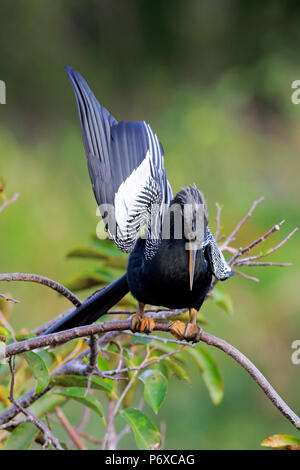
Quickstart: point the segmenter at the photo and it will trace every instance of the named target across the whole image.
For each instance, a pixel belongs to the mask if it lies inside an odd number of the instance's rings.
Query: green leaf
[[[55,395],[51,392],[49,393],[48,391],[48,393],[39,398],[36,402],[29,407],[29,410],[35,415],[40,418],[41,417],[47,412],[51,412],[56,406],[60,406],[66,401],[65,397]]]
[[[0,353],[5,350],[6,346],[5,342],[1,341],[0,342]],[[0,359],[0,365],[4,365],[4,367],[7,363],[7,361],[4,356],[3,359]]]
[[[72,291],[76,292],[77,291],[97,286],[98,287],[102,287],[106,286],[108,282],[111,282],[105,276],[94,273],[86,273],[86,274],[75,276],[68,280],[65,284],[66,287]]]
[[[53,376],[51,379],[51,384],[54,386],[72,387],[76,387],[87,388],[88,384],[88,376],[68,375],[60,375],[58,376]],[[101,377],[93,376],[91,380],[90,387],[92,389],[98,389],[110,394],[111,393],[116,397],[113,391],[113,388],[110,380],[102,379]]]
[[[96,236],[92,236],[93,240],[92,245],[96,248],[98,252],[102,254],[103,258],[112,258],[110,257],[119,258],[123,258],[128,259],[128,256],[124,255],[122,255],[115,245],[110,239],[105,240],[101,240]]]
[[[218,284],[219,285],[216,285],[211,296],[212,301],[222,308],[226,313],[231,314],[233,313],[233,306],[231,298],[227,292],[226,293],[225,289]]]
[[[52,351],[47,350],[43,350],[39,352],[40,357],[42,358],[48,369],[50,369],[57,361],[56,357],[53,353]]]
[[[170,353],[180,348],[180,345],[173,343],[164,343],[160,341],[154,340],[152,340],[152,343],[156,350],[158,350],[164,353]],[[183,363],[187,363],[186,358],[184,352],[185,351],[181,351],[176,354],[176,359]],[[190,349],[190,347],[187,348]]]
[[[2,297],[0,297],[0,309],[4,316],[7,318],[9,317],[13,309],[14,304],[13,302],[9,302]],[[9,295],[8,293],[7,295]]]
[[[17,334],[15,337],[18,342],[33,338],[37,336],[36,334]]]
[[[144,450],[158,449],[160,445],[161,441],[160,433],[155,425],[145,414],[140,411],[136,409],[130,408],[120,410],[120,414],[125,420],[129,425],[134,434],[137,445],[139,449]]]
[[[104,372],[112,369],[107,359],[106,360],[103,356],[99,355],[98,358],[98,366],[99,370]],[[113,390],[114,384],[114,380],[112,379],[106,379],[106,383],[110,384]]]
[[[71,258],[87,258],[98,259],[102,259],[102,260],[107,258],[107,255],[102,252],[97,248],[87,247],[77,247],[68,252],[67,251],[66,257]]]
[[[127,295],[121,299],[117,304],[118,307],[132,307],[132,305],[135,309],[137,306],[137,302],[131,295]]]
[[[166,377],[162,373],[161,371],[153,369],[147,369],[139,375],[139,379],[144,383],[144,396],[146,401],[156,414],[157,414],[160,407],[161,406],[167,392],[168,384]]]
[[[165,359],[165,360],[169,369],[177,378],[181,380],[186,380],[191,386],[192,382],[190,378],[184,369],[174,358],[170,357],[168,358]]]
[[[267,438],[261,442],[261,446],[264,446],[270,448],[281,450],[300,450],[300,439],[290,435],[282,434],[276,434]]]
[[[94,271],[97,275],[105,277],[109,282],[113,281],[114,277],[111,272],[110,270],[100,267],[99,269],[99,267]]]
[[[11,341],[12,337],[11,332],[6,328],[2,326],[0,326],[0,333],[1,343],[9,343]]]
[[[151,337],[146,336],[148,335],[144,335],[142,336],[132,336],[132,343],[138,344],[149,345],[152,341]]]
[[[111,257],[113,258],[109,258],[104,262],[105,266],[113,267],[115,268],[126,269],[128,261],[128,258],[126,257]]]
[[[34,424],[27,422],[28,423],[23,423],[16,427],[13,431],[9,436],[4,447],[4,450],[27,450],[30,446],[34,439],[38,431],[38,430]]]
[[[223,382],[220,371],[215,362],[213,358],[207,351],[203,349],[199,346],[193,348],[191,347],[186,349],[186,353],[191,355],[202,372],[202,376],[205,384],[208,390],[210,396],[214,404],[219,404],[223,397],[224,389]]]
[[[157,370],[159,370],[167,380],[169,377],[169,370],[167,365],[166,360],[162,360],[156,364],[152,364],[151,368]],[[159,357],[158,355],[157,359]],[[152,355],[151,357],[153,357]]]
[[[58,394],[77,401],[83,405],[88,407],[94,411],[102,418],[104,414],[102,405],[94,396],[89,393],[85,394],[85,390],[79,388],[73,387],[62,389],[56,389],[54,394]]]
[[[46,365],[44,361],[41,356],[37,353],[32,351],[28,351],[23,353],[23,357],[24,356],[31,370],[34,377],[37,382],[37,385],[34,393],[38,394],[44,390],[48,386],[50,378],[49,377],[49,373]]]

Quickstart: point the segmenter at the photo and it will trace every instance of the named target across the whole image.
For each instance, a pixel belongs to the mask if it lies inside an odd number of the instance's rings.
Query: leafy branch
[[[15,368],[10,367],[3,375],[7,384],[11,377],[6,397],[0,389],[0,399],[6,406],[0,415],[0,438],[8,448],[12,441],[9,437],[26,425],[26,438],[22,448],[28,447],[36,437],[37,429],[42,436],[43,449],[50,444],[58,450],[62,445],[41,418],[49,415],[66,429],[72,442],[80,449],[86,448],[82,439],[100,444],[102,448],[115,449],[120,440],[131,429],[140,448],[156,449],[162,446],[162,437],[156,426],[143,412],[144,400],[157,413],[167,392],[168,379],[172,375],[184,380],[190,381],[183,365],[193,359],[199,367],[213,402],[219,403],[223,395],[223,384],[219,370],[210,354],[198,345],[178,341],[168,337],[170,321],[179,318],[184,319],[187,310],[173,310],[150,308],[146,313],[155,320],[154,330],[168,335],[158,336],[154,334],[147,336],[131,332],[131,317],[136,311],[127,308],[135,302],[128,298],[108,313],[114,315],[115,321],[105,321],[44,336],[36,336],[48,328],[49,322],[36,328],[32,333],[24,337],[14,333],[6,318],[0,333],[6,343],[0,343],[0,364],[8,360],[10,365],[17,357],[19,361]],[[100,260],[105,264],[95,274],[75,279],[66,287],[48,278],[39,275],[22,273],[0,274],[0,281],[26,281],[37,282],[57,291],[78,307],[82,302],[72,291],[72,282],[74,290],[93,285],[104,285],[112,280],[110,270],[124,269],[127,260],[109,243],[95,240],[93,248],[72,250],[68,256],[90,257]],[[220,236],[221,226],[221,206],[217,203],[216,229],[215,236],[223,251],[232,254],[229,263],[237,274],[255,282],[259,280],[235,268],[245,266],[290,266],[290,263],[280,263],[259,261],[278,250],[293,236],[297,229],[292,230],[281,242],[265,252],[249,255],[251,251],[280,229],[284,221],[275,225],[264,234],[243,248],[236,248],[232,246],[239,231],[251,216],[263,197],[255,201],[246,215],[226,238]],[[296,428],[300,430],[300,419],[288,406],[253,363],[240,351],[224,340],[199,329],[196,341],[218,348],[231,357],[247,371],[277,408]],[[84,406],[83,423],[87,416],[85,410],[90,409],[100,416],[106,429],[102,440],[96,439],[70,424],[60,408],[69,399],[78,401]],[[23,394],[21,386],[18,391],[19,399],[14,399],[13,388],[15,374],[24,374],[24,357],[29,365],[37,386]],[[136,388],[137,379],[144,383],[144,398],[136,408],[129,407]],[[98,390],[109,398],[106,420],[101,402],[93,394]],[[115,429],[114,422],[120,416],[126,423],[118,435]],[[217,280],[214,279],[208,296],[214,299]],[[2,302],[14,302],[12,298],[1,294]],[[60,314],[52,323],[70,311]],[[20,413],[26,416],[22,419],[18,418]],[[198,321],[205,321],[199,314]],[[124,380],[128,383],[123,388]]]

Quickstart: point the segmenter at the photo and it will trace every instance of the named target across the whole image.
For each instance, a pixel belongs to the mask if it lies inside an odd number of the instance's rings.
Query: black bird
[[[234,274],[226,262],[208,226],[205,200],[200,191],[194,186],[183,189],[174,197],[165,173],[163,148],[156,135],[145,122],[119,122],[98,102],[81,75],[70,67],[65,67],[76,96],[89,173],[95,197],[109,235],[117,247],[124,252],[130,253],[126,274],[89,299],[44,333],[49,333],[91,323],[105,313],[125,295],[129,290],[138,301],[138,311],[132,320],[132,330],[150,333],[153,327],[153,320],[144,315],[144,305],[148,304],[173,308],[189,308],[190,318],[188,325],[178,321],[170,324],[170,331],[179,339],[193,340],[197,334],[196,315],[203,302],[210,287],[213,275],[223,281]]]

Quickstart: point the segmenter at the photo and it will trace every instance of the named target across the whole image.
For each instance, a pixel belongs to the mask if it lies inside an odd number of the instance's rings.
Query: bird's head
[[[185,241],[185,246],[189,253],[189,266],[190,290],[192,290],[195,270],[196,255],[198,250],[204,249],[204,240],[208,224],[208,219],[206,203],[202,194],[196,186],[191,186],[180,191],[174,198],[171,204],[171,207],[178,207],[181,215],[181,220],[183,224],[182,236]],[[176,231],[176,226],[173,230]]]

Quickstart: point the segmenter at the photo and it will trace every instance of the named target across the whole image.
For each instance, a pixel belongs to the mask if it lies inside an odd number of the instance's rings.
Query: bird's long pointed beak
[[[194,276],[195,268],[195,264],[197,251],[191,242],[189,244],[189,273],[190,285],[190,289],[192,292]]]

